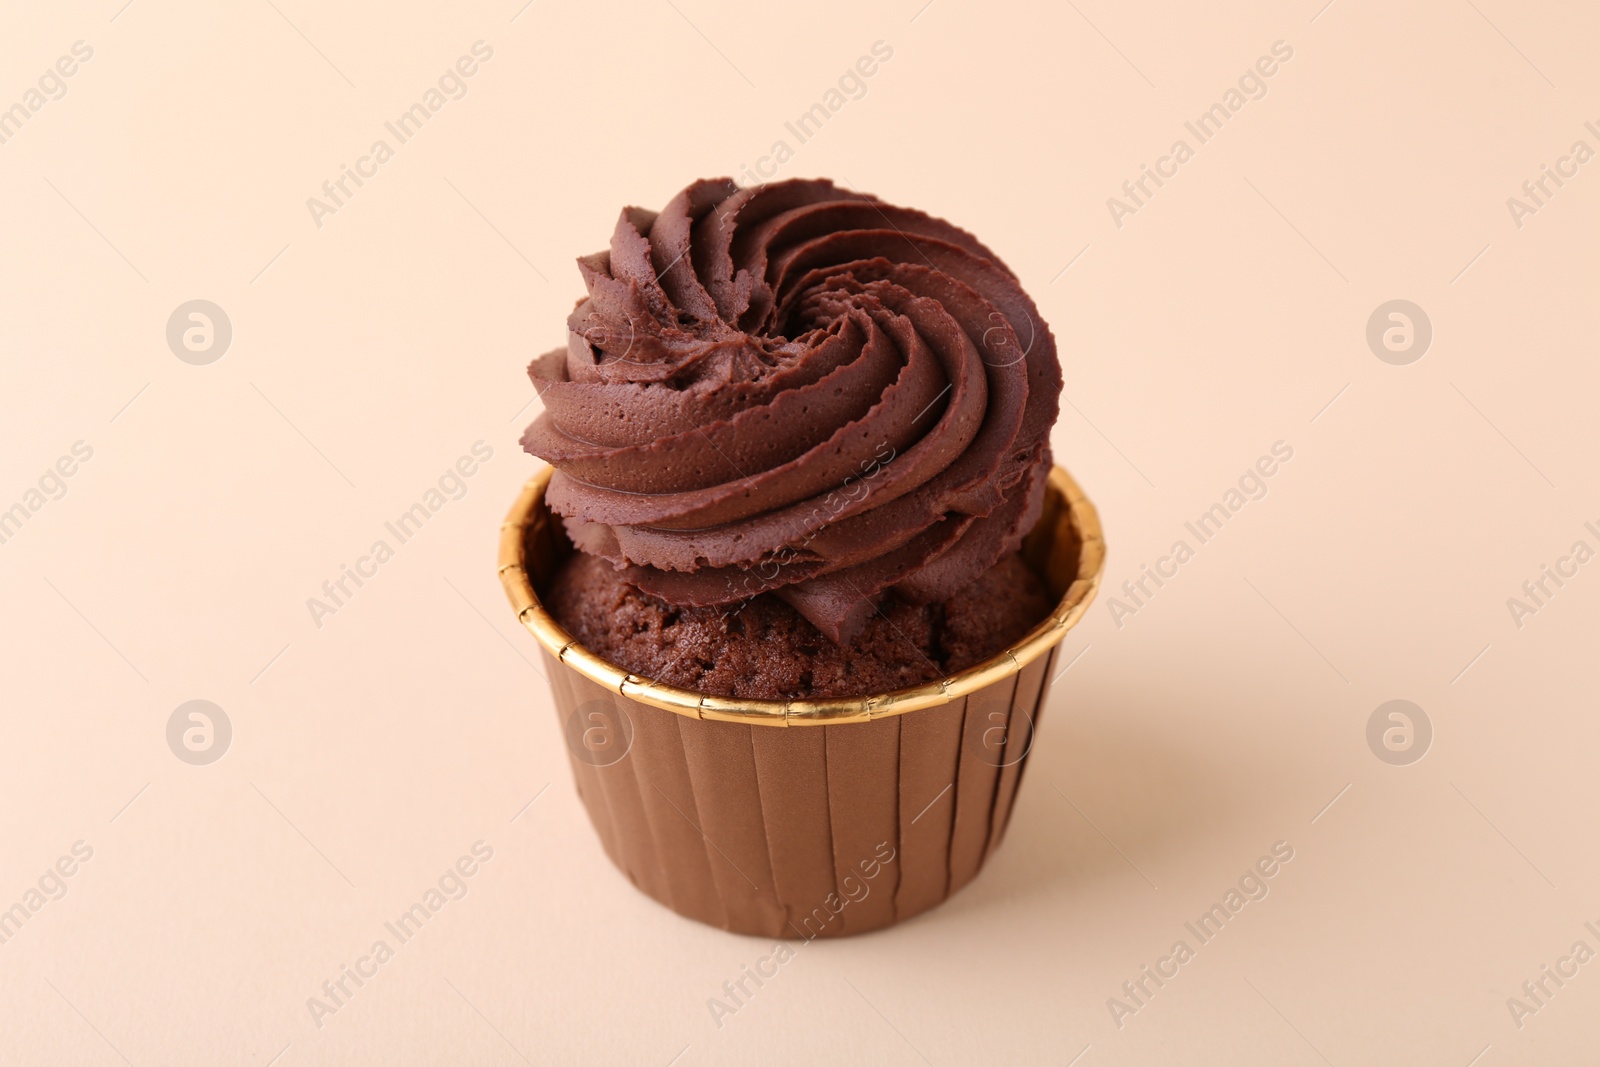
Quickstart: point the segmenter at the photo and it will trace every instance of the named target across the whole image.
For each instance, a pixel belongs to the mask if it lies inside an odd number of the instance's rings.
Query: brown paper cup
[[[500,577],[520,621],[539,641],[579,792],[607,854],[640,890],[681,914],[737,933],[776,938],[834,937],[882,928],[933,907],[972,880],[1003,836],[1051,680],[1061,638],[1088,609],[1103,573],[1104,544],[1095,509],[1063,468],[1051,471],[1043,514],[1022,549],[1060,601],[1052,614],[1011,649],[937,683],[859,698],[797,701],[736,700],[702,695],[634,675],[582,648],[543,608],[538,595],[572,547],[542,500],[550,470],[531,478],[501,528]]]

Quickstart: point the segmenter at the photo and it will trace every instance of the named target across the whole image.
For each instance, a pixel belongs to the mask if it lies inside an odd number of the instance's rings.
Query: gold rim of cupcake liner
[[[1052,613],[1014,646],[978,664],[933,683],[864,697],[788,701],[715,697],[672,686],[628,672],[582,647],[547,611],[538,598],[529,570],[528,547],[531,540],[539,545],[544,569],[552,572],[558,559],[557,540],[565,541],[559,522],[541,505],[553,468],[540,469],[525,485],[501,527],[498,557],[500,579],[519,620],[555,659],[597,683],[633,700],[692,718],[771,726],[801,726],[865,722],[943,705],[1007,678],[1052,649],[1086,612],[1097,591],[1104,571],[1105,545],[1096,509],[1064,467],[1055,466],[1049,474],[1044,511],[1021,547],[1025,558],[1040,572],[1059,601]]]

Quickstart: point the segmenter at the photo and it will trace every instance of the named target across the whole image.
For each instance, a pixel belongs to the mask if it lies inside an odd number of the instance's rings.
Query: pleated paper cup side
[[[1091,603],[1103,571],[1104,545],[1095,510],[1065,470],[1051,472],[1044,511],[1022,550],[1059,601],[1049,616],[1010,649],[936,683],[858,698],[805,701],[739,700],[706,696],[635,675],[583,649],[544,609],[537,594],[571,550],[559,523],[542,504],[548,469],[528,482],[502,528],[499,574],[519,619],[539,642],[578,790],[608,857],[640,890],[680,914],[734,932],[772,938],[833,937],[879,929],[931,908],[972,880],[1003,836],[1049,689],[1061,639]]]

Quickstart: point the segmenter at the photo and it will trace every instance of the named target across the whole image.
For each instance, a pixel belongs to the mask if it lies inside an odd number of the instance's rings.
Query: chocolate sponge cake
[[[642,592],[599,557],[575,553],[558,572],[545,598],[546,607],[583,646],[643,677],[712,695],[773,700],[849,696],[898,690],[927,682],[977,664],[1015,641],[1047,614],[1053,602],[1038,576],[1013,552],[941,603],[913,605],[892,596],[846,647],[832,642],[785,602],[769,594],[727,607],[677,607]]]

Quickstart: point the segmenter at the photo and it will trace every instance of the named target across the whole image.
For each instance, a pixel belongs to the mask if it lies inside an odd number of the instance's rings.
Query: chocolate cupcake
[[[781,937],[831,936],[884,926],[939,902],[970,878],[1002,834],[1061,636],[1089,604],[1104,555],[1094,509],[1052,460],[1048,440],[1063,382],[1052,335],[1013,274],[974,237],[944,221],[821,181],[791,181],[745,189],[721,180],[694,182],[658,213],[625,208],[606,251],[578,260],[589,293],[568,318],[568,346],[536,358],[528,370],[546,408],[522,438],[525,449],[554,466],[532,481],[506,524],[500,572],[519,616],[543,643],[581,794],[612,859],[646,892],[686,915],[742,932]]]

